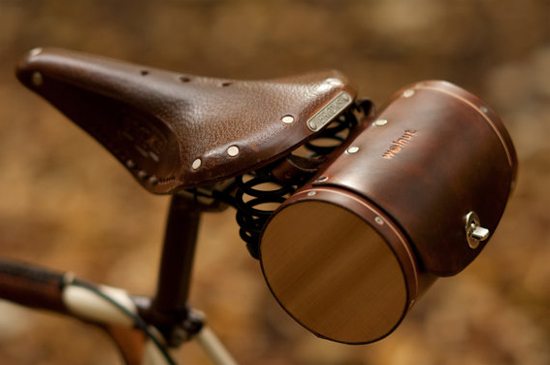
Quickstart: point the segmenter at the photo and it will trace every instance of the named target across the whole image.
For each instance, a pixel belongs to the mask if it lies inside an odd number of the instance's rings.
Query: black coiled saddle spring
[[[295,187],[288,185],[284,186],[276,182],[274,178],[267,173],[255,172],[254,175],[248,176],[249,180],[245,181],[243,176],[236,177],[236,181],[238,188],[235,198],[238,211],[236,217],[238,223],[240,227],[239,233],[241,238],[246,242],[248,250],[253,257],[259,259],[259,240],[261,232],[270,215],[271,215],[279,204],[283,202],[295,191]]]
[[[237,209],[236,219],[240,227],[239,234],[245,242],[250,253],[254,258],[259,259],[259,247],[260,235],[267,221],[277,207],[287,199],[299,186],[291,184],[283,184],[273,177],[268,167],[246,175],[237,177],[235,181],[238,188],[235,197],[235,205]],[[305,144],[300,152],[301,158],[306,158],[312,161],[322,162],[327,155],[345,141],[352,127],[357,124],[357,118],[351,108],[341,115],[316,137]],[[365,111],[370,108],[370,104],[358,106]]]

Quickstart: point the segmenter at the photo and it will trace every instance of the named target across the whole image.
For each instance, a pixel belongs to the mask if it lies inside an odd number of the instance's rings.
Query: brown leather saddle
[[[354,101],[357,92],[349,85],[345,76],[336,71],[321,72],[263,81],[242,81],[192,76],[59,49],[36,49],[29,52],[17,66],[17,76],[25,85],[46,99],[96,139],[120,161],[147,190],[156,193],[171,193],[178,190],[203,186],[260,168],[284,156],[315,136]]]

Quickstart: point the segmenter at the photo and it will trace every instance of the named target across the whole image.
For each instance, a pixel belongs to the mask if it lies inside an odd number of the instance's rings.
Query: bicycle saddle
[[[46,99],[106,147],[134,176],[148,190],[155,193],[165,193],[206,185],[254,170],[278,159],[316,135],[338,115],[352,103],[356,93],[342,74],[336,71],[328,71],[263,81],[242,81],[202,77],[166,71],[65,50],[39,48],[29,52],[18,64],[17,76],[22,83]]]

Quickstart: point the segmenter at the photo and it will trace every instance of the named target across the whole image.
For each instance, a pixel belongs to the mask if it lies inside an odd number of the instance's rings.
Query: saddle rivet
[[[290,124],[294,122],[295,121],[294,117],[290,116],[291,115],[287,115],[283,117],[282,117],[281,121],[286,124]]]
[[[327,176],[322,176],[320,177],[319,177],[315,180],[318,182],[323,182],[329,179],[328,178]]]
[[[377,224],[382,225],[384,224],[384,222],[382,218],[378,216],[377,215],[374,219],[374,220]]]
[[[336,78],[329,78],[325,80],[326,83],[333,86],[341,86],[343,84],[342,81]]]
[[[202,163],[201,159],[198,158],[196,159],[192,162],[192,166],[191,166],[193,170],[197,170],[202,164]]]
[[[37,71],[33,73],[31,79],[32,83],[36,86],[39,86],[43,84],[43,77],[41,73]]]
[[[488,112],[488,108],[484,106],[481,106],[480,109],[483,113],[487,114]]]
[[[388,122],[388,120],[384,119],[379,119],[374,122],[373,123],[374,126],[378,127],[385,126]]]
[[[415,93],[415,91],[411,89],[407,89],[409,90],[404,91],[402,95],[404,96],[402,97],[408,98],[414,95]]]
[[[147,177],[147,173],[143,170],[139,170],[137,173],[138,178],[142,180],[143,180]]]
[[[311,191],[307,193],[307,196],[315,196],[316,194],[316,192],[315,191]]]
[[[359,151],[359,147],[355,146],[351,146],[353,147],[350,147],[345,151],[349,154],[354,154],[358,152]]]
[[[240,152],[238,147],[236,146],[230,146],[227,150],[227,154],[232,157],[234,157],[238,155],[239,153]]]
[[[30,54],[30,56],[36,56],[41,53],[42,53],[43,49],[40,47],[38,47],[33,49],[29,52]]]

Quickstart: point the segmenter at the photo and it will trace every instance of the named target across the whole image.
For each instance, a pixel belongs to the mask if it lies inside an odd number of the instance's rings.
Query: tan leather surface
[[[161,70],[79,53],[55,49],[45,49],[31,52],[18,64],[17,75],[24,84],[45,98],[97,139],[125,165],[145,188],[156,193],[169,193],[182,188],[190,188],[211,183],[255,169],[277,159],[315,135],[306,125],[307,121],[344,91],[353,99],[356,93],[342,74],[334,70],[273,80],[255,81],[242,81],[200,77]],[[285,115],[295,120],[289,124],[282,121]]]
[[[419,83],[403,89],[393,97],[388,105],[375,119],[388,121],[379,127],[368,123],[365,131],[350,138],[347,146],[359,147],[358,153],[343,153],[321,174],[327,177],[323,182],[313,182],[315,186],[336,186],[351,190],[377,205],[391,216],[403,229],[410,238],[420,258],[421,265],[429,272],[442,276],[453,275],[463,270],[480,252],[488,241],[483,242],[475,249],[470,248],[466,240],[465,217],[472,210],[480,216],[481,226],[493,233],[503,213],[514,182],[517,162],[513,145],[502,123],[491,109],[475,96],[449,83],[437,81]]]

